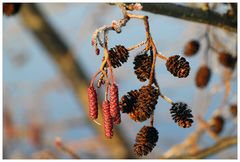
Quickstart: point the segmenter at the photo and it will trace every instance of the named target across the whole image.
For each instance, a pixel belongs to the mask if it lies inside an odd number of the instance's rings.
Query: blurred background
[[[90,159],[101,158],[135,158],[132,149],[137,132],[145,125],[149,125],[149,121],[141,123],[132,121],[126,114],[122,114],[122,121],[120,125],[114,127],[114,138],[110,140],[104,139],[103,127],[89,120],[88,116],[87,89],[90,80],[100,66],[103,54],[96,56],[95,50],[91,45],[91,38],[94,31],[104,25],[110,25],[112,21],[122,18],[121,10],[116,6],[103,3],[41,3],[37,4],[23,4],[18,14],[11,16],[3,15],[3,140],[3,159],[57,158],[61,159],[76,158]],[[207,31],[211,41],[217,50],[230,52],[232,56],[237,57],[237,33],[224,30],[220,28],[143,11],[133,11],[135,13],[149,16],[150,30],[159,52],[163,53],[167,57],[177,54],[183,55],[185,45],[191,40],[199,40],[200,48],[195,56],[185,58],[190,62],[191,70],[189,77],[183,79],[175,78],[167,71],[163,60],[157,59],[156,76],[162,92],[174,101],[182,101],[188,103],[194,115],[194,122],[191,128],[183,129],[173,122],[169,110],[172,106],[160,98],[156,107],[154,125],[159,132],[159,138],[157,145],[149,155],[142,158],[155,159],[167,156],[171,148],[185,140],[200,127],[206,129],[205,125],[215,114],[220,115],[225,119],[223,130],[215,136],[211,136],[211,131],[205,131],[197,140],[197,144],[192,150],[200,150],[214,145],[219,138],[237,135],[237,119],[230,110],[231,105],[237,104],[237,64],[233,70],[219,64],[217,51],[209,50],[207,63],[205,57],[208,44],[204,37]],[[139,20],[130,20],[120,34],[109,32],[109,48],[119,44],[129,47],[145,40],[145,32],[143,22]],[[132,50],[128,62],[114,70],[116,81],[119,86],[119,97],[131,90],[138,89],[145,84],[138,81],[135,75],[132,63],[137,52]],[[197,88],[195,84],[195,75],[202,64],[208,64],[212,71],[211,78],[206,88],[202,89]],[[228,158],[237,159],[237,144],[203,158],[223,159]],[[223,14],[229,10],[229,4],[215,4],[214,11]],[[190,7],[201,8],[201,4],[178,4]],[[97,90],[99,97],[104,95],[104,87]]]

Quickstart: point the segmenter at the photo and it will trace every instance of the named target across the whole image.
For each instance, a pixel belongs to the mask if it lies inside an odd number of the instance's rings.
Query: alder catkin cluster
[[[143,122],[150,119],[150,126],[144,126],[139,132],[136,137],[136,142],[133,147],[135,153],[138,157],[149,154],[156,145],[158,138],[158,130],[153,126],[154,120],[154,111],[156,111],[156,106],[160,97],[172,105],[172,107],[169,111],[173,118],[173,121],[177,122],[180,127],[185,128],[189,128],[193,123],[191,111],[185,103],[180,102],[175,103],[169,98],[162,94],[156,78],[155,69],[156,60],[160,57],[166,62],[166,69],[174,76],[180,78],[186,78],[190,72],[190,66],[187,60],[179,55],[175,55],[167,57],[158,52],[150,33],[149,28],[149,24],[147,16],[129,14],[130,11],[135,10],[139,10],[142,8],[140,4],[132,4],[128,5],[124,4],[119,4],[120,9],[123,11],[123,18],[118,21],[113,20],[110,26],[105,25],[94,32],[92,38],[92,45],[95,49],[96,55],[100,55],[101,51],[100,52],[99,44],[103,49],[102,63],[98,71],[93,76],[88,90],[89,108],[89,118],[96,121],[98,117],[98,101],[94,83],[98,76],[100,76],[97,82],[97,88],[105,87],[104,100],[101,107],[103,116],[103,126],[106,138],[112,138],[114,125],[120,124],[121,120],[121,116],[120,112],[129,116],[129,118],[136,122]],[[109,30],[112,30],[119,34],[122,30],[121,26],[126,26],[127,22],[131,20],[131,18],[137,18],[144,21],[147,36],[146,41],[141,42],[138,44],[128,48],[122,45],[117,45],[112,48],[108,49],[109,40],[108,39]],[[135,74],[133,77],[135,77],[141,82],[145,82],[146,84],[135,90],[131,90],[121,97],[119,102],[119,96],[118,89],[121,85],[117,86],[113,71],[129,61],[130,51],[138,48],[142,46],[145,46],[143,50],[136,54],[133,61],[133,70]],[[101,38],[99,33],[103,33],[103,39]]]

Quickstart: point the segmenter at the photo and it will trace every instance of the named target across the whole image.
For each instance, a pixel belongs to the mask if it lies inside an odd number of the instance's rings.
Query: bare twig
[[[75,153],[77,152],[75,152],[71,149],[62,143],[62,142],[61,138],[57,137],[55,140],[55,144],[56,148],[57,148],[62,151],[64,152],[74,159],[80,159],[80,156]]]
[[[195,22],[207,24],[219,27],[232,32],[237,32],[237,21],[236,17],[231,18],[225,15],[220,15],[220,14],[210,10],[205,11],[201,9],[188,7],[170,3],[142,3],[143,9],[141,10],[147,11],[153,13],[170,16],[173,17]]]
[[[235,145],[237,144],[237,136],[233,136],[231,137],[225,137],[218,140],[218,142],[217,142],[213,145],[209,147],[203,149],[192,155],[188,155],[188,154],[182,156],[176,157],[173,158],[180,159],[202,159],[217,153],[225,149]]]
[[[213,131],[212,130],[208,122],[205,121],[201,116],[197,116],[198,121],[201,126],[205,129],[212,139],[217,140],[218,139],[218,135]]]

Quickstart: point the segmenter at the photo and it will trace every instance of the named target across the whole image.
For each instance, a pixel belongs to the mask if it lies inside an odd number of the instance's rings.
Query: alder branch
[[[71,87],[76,96],[86,113],[88,113],[88,106],[87,91],[89,80],[86,73],[82,70],[82,66],[77,61],[74,54],[68,46],[60,36],[54,29],[47,20],[43,13],[38,9],[37,5],[28,3],[23,5],[21,11],[21,15],[22,21],[26,28],[30,30],[48,52],[47,53],[50,57],[56,64],[62,74],[66,79]],[[95,123],[91,122],[92,126],[96,129],[100,136],[103,141],[112,153],[112,157],[117,158],[132,158],[134,157],[129,145],[124,137],[120,128],[116,128],[116,134],[111,140],[107,140],[104,136],[104,129]],[[101,117],[99,120],[100,123],[104,123]],[[102,116],[102,112],[100,111],[98,116]]]
[[[143,7],[143,11],[151,12],[152,13],[164,15],[173,17],[190,21],[207,24],[222,28],[228,31],[235,32],[237,32],[237,17],[230,17],[226,15],[222,15],[216,12],[210,10],[206,11],[203,10],[199,8],[195,8],[184,6],[179,5],[171,3],[141,3]]]
[[[231,137],[225,137],[218,140],[218,142],[217,142],[213,145],[207,148],[205,148],[201,150],[200,150],[194,154],[193,155],[189,154],[183,155],[176,157],[172,157],[170,158],[177,159],[202,159],[215,154],[221,151],[237,144],[237,136],[233,136]]]

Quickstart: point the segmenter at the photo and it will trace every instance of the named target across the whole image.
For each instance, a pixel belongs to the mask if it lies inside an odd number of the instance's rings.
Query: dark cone
[[[237,104],[234,104],[230,105],[230,106],[229,110],[231,114],[233,117],[237,117]]]
[[[137,99],[136,103],[133,110],[130,114],[130,117],[135,121],[139,121],[141,122],[146,120],[150,117],[154,110],[157,103],[158,96],[160,95],[160,91],[152,86],[144,86],[139,89],[139,95]]]
[[[207,86],[209,82],[211,75],[211,70],[208,66],[204,65],[200,67],[197,72],[196,75],[195,79],[195,83],[198,88],[203,88]]]
[[[116,46],[115,47],[110,49],[109,52],[109,57],[111,64],[114,68],[120,67],[125,61],[126,63],[129,56],[129,53],[127,49],[123,46],[122,45],[118,45]]]
[[[170,110],[171,115],[172,113],[172,117],[175,122],[177,122],[180,127],[187,128],[191,127],[191,125],[193,122],[193,120],[191,118],[194,116],[191,114],[191,110],[189,109],[187,104],[180,102],[178,102],[173,104],[171,109]]]
[[[3,3],[3,13],[8,16],[10,16],[14,15],[19,12],[21,7],[21,3]]]
[[[134,65],[134,70],[136,71],[134,71],[137,76],[138,79],[142,82],[143,82],[150,78],[151,67],[152,65],[152,60],[151,56],[149,56],[145,53],[146,54],[138,55],[136,56],[133,63]]]
[[[145,155],[145,156],[151,152],[156,145],[156,144],[158,140],[158,132],[154,127],[148,126],[144,126],[139,132],[136,137],[136,142],[133,147],[134,149],[135,154],[139,157]]]
[[[180,78],[184,78],[188,76],[190,71],[190,69],[189,62],[183,57],[178,56],[180,55],[176,55],[169,57],[166,63],[167,70],[176,77]]]
[[[138,90],[133,90],[129,92],[126,95],[122,96],[121,100],[119,104],[120,108],[122,112],[123,113],[128,113],[132,112],[137,100],[137,98],[139,95],[139,94]]]
[[[225,52],[221,52],[220,54],[219,52],[219,57],[218,57],[220,64],[222,64],[224,67],[234,69],[235,65],[237,61],[237,57],[233,57],[230,53]]]
[[[199,42],[197,40],[194,40],[190,41],[185,45],[184,50],[184,55],[187,56],[191,56],[195,55],[198,51],[200,46]]]
[[[210,120],[210,127],[213,132],[217,134],[220,134],[222,132],[224,125],[225,121],[223,117],[219,115],[214,117]]]

